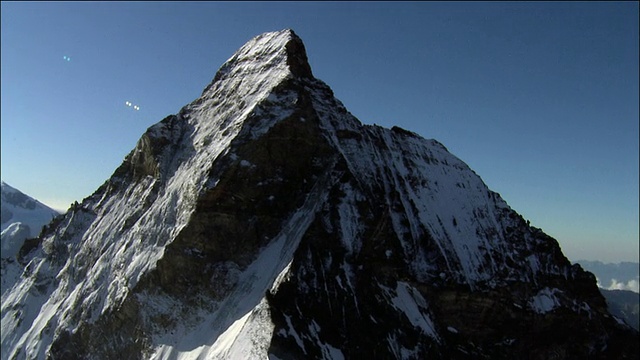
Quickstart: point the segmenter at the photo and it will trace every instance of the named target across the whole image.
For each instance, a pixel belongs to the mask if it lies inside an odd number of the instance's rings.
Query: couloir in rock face
[[[276,359],[417,359],[422,358],[465,359],[638,358],[637,333],[610,316],[593,276],[566,260],[556,241],[520,217],[467,166],[439,143],[398,128],[387,129],[360,124],[333,95],[329,87],[313,77],[301,40],[291,30],[262,34],[247,43],[223,65],[200,98],[147,130],[135,148],[105,184],[21,251],[22,277],[2,295],[2,359],[191,359],[269,358]]]

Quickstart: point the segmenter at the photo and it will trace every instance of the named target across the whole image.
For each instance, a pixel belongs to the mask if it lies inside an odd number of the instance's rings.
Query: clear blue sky
[[[89,195],[110,176],[147,128],[198,97],[222,63],[249,39],[263,32],[292,28],[304,40],[314,75],[329,84],[346,107],[364,123],[401,127],[440,141],[473,169],[518,212],[558,240],[570,260],[590,259],[608,262],[638,261],[639,223],[638,3],[546,2],[513,3],[287,2],[158,2],[2,2],[1,7],[1,148],[2,180],[60,210]],[[141,107],[138,112],[125,105],[126,100]]]

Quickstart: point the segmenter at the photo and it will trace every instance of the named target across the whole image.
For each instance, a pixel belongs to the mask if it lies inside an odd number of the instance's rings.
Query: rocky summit
[[[38,238],[27,240],[9,265],[22,274],[2,292],[2,359],[564,359],[638,359],[638,333],[610,314],[593,275],[568,261],[555,240],[528,223],[462,161],[449,153],[442,144],[396,127],[390,129],[362,124],[335,98],[330,88],[313,76],[302,41],[290,30],[261,34],[240,48],[221,68],[199,98],[148,129],[112,176],[95,192],[46,227]]]

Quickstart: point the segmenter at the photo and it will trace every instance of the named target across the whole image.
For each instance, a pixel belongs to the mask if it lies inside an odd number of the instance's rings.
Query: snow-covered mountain
[[[221,68],[198,99],[148,129],[118,169],[99,189],[45,230],[38,240],[24,244],[12,265],[23,274],[2,296],[2,359],[306,359],[529,358],[638,358],[638,333],[611,316],[591,274],[566,259],[555,240],[531,226],[465,164],[441,144],[402,129],[363,125],[344,108],[327,85],[313,77],[302,41],[290,30],[262,34],[245,44]]]
[[[2,181],[1,184],[1,209],[0,213],[1,223],[1,228],[2,258],[7,258],[15,256],[25,239],[37,236],[44,225],[48,224],[55,217],[59,215],[58,212],[16,189]]]

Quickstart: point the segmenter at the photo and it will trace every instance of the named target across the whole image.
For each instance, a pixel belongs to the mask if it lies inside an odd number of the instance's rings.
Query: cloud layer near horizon
[[[639,279],[630,280],[626,282],[621,282],[614,278],[615,279],[611,279],[609,286],[603,286],[599,279],[597,279],[598,283],[597,282],[598,287],[603,288],[609,290],[627,290],[635,292],[640,294],[640,283]]]

